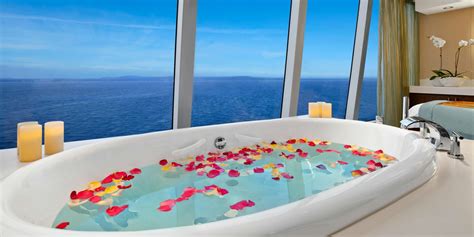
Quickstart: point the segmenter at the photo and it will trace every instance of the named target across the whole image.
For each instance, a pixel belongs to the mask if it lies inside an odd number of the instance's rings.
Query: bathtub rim
[[[173,235],[169,233],[171,230],[179,232],[188,230],[187,234],[192,233],[192,231],[201,228],[211,229],[219,223],[226,222],[230,223],[235,222],[240,222],[244,217],[257,216],[257,215],[264,216],[277,211],[274,209],[281,209],[300,205],[312,198],[311,202],[316,202],[324,194],[322,198],[328,198],[325,196],[337,195],[337,192],[349,190],[352,187],[382,174],[390,170],[395,169],[400,162],[406,160],[404,159],[396,163],[381,170],[363,176],[343,184],[317,194],[306,197],[300,200],[255,213],[228,219],[206,223],[204,224],[165,228],[134,231],[113,231],[109,232],[91,231],[63,230],[31,223],[18,217],[13,211],[10,211],[4,200],[4,194],[0,195],[0,201],[1,205],[0,212],[0,216],[2,216],[2,226],[14,230],[22,228],[29,228],[29,233],[50,234],[55,234],[82,235],[86,234],[124,236],[133,234],[136,235],[147,235],[156,234]],[[154,134],[175,132],[175,130],[162,131],[119,137],[113,139],[100,141],[93,144],[89,144],[69,150],[53,156],[65,156],[70,153],[89,149],[96,146],[102,146],[120,141],[126,141],[135,137],[142,136],[153,136]],[[13,173],[0,182],[0,191],[14,179],[23,177],[32,169],[37,169],[36,166],[46,165],[55,161],[51,159],[43,159]],[[406,139],[407,135],[414,133],[412,132],[385,125],[352,120],[336,119],[313,119],[317,121],[329,120],[347,123],[364,124],[364,126],[383,126],[386,128],[396,130]],[[209,129],[211,127],[217,127],[226,126],[230,124],[213,125],[181,129],[176,130],[180,132],[191,130]],[[235,123],[233,124],[245,124],[264,123],[270,121],[282,119],[273,119],[269,120],[250,121]],[[426,140],[419,138],[412,137],[413,141],[418,140],[423,143],[429,144]],[[284,118],[285,120],[302,119],[311,119],[309,118],[294,117],[290,118]],[[435,166],[430,178],[422,182],[422,184],[428,181],[437,171]],[[427,163],[435,162],[434,153]],[[419,185],[409,191],[415,190]],[[404,193],[400,198],[408,193]]]

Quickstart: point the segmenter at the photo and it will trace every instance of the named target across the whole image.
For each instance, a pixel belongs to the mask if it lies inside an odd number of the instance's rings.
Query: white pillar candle
[[[310,102],[308,105],[308,113],[310,118],[320,118],[321,116],[322,102]]]
[[[60,121],[51,121],[53,122],[49,122],[45,123],[45,155],[50,155],[55,154],[64,150],[64,122]]]
[[[27,124],[19,127],[18,141],[19,145],[19,162],[29,162],[41,159],[42,155],[42,126],[38,124]]]
[[[324,103],[322,104],[322,108],[321,117],[324,118],[332,118],[332,104],[330,103]]]
[[[19,133],[20,135],[19,130],[20,126],[30,124],[38,124],[38,122],[36,121],[29,121],[25,122],[21,122],[17,124],[17,157],[19,154],[19,149],[20,151],[19,144]]]

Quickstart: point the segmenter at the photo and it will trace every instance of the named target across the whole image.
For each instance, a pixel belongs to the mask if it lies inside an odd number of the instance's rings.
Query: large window
[[[291,0],[229,0],[225,1],[215,0],[200,0],[198,3],[195,66],[194,95],[193,99],[192,124],[194,126],[280,117],[287,41],[290,6]]]
[[[378,54],[378,32],[379,0],[374,0],[373,4],[369,34],[368,44],[364,74],[361,97],[360,101],[359,120],[368,121],[374,120],[377,112],[377,76]]]
[[[134,134],[167,129],[171,129],[175,37],[177,0],[155,1],[150,0],[98,1],[94,0],[68,1],[1,0],[0,12],[0,149],[16,146],[16,126],[17,122],[34,120],[42,123],[53,120],[61,120],[65,122],[65,140],[69,141]]]
[[[300,90],[298,109],[298,115],[307,114],[308,102],[315,101],[323,101],[332,103],[334,117],[344,118],[346,107],[354,41],[356,26],[359,1],[355,0],[347,1],[337,0],[313,0],[308,2],[305,37],[302,68],[302,76]]]

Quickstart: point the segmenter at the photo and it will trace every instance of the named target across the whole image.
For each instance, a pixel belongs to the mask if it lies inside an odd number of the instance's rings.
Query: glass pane
[[[368,121],[374,120],[377,112],[377,78],[378,56],[378,22],[379,0],[373,1],[373,5],[370,28],[369,31],[369,37],[364,74],[360,104],[359,116],[359,120]]]
[[[196,126],[241,121],[274,118],[279,117],[281,108],[288,28],[290,8],[290,0],[229,0],[224,2],[217,0],[199,0],[198,4],[196,46],[194,90],[192,118],[192,125]]]
[[[1,42],[0,61],[0,148],[14,147],[16,143],[16,126],[18,122],[35,120],[41,123],[54,120],[61,120],[65,122],[65,140],[69,141],[125,135],[168,129],[171,128],[176,17],[177,0],[157,1],[146,0],[110,1],[83,0],[79,1],[18,1],[2,0],[0,10],[0,38]]]
[[[308,114],[308,102],[322,101],[332,103],[333,113],[333,117],[344,118],[346,108],[350,73],[359,1],[355,0],[314,0],[308,2],[307,16],[303,57],[302,72],[298,109],[298,115]]]

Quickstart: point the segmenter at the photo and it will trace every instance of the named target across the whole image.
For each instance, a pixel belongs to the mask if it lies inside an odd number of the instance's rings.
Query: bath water
[[[65,200],[66,204],[58,214],[52,226],[57,228],[84,231],[134,231],[196,225],[249,215],[287,204],[324,191],[385,167],[390,164],[395,163],[396,159],[380,150],[375,151],[352,145],[333,143],[327,141],[300,139],[291,139],[285,142],[262,143],[247,147],[237,148],[226,152],[205,154],[171,161],[163,157],[157,157],[156,164],[138,168],[130,167],[130,171],[118,171],[112,174],[104,173],[104,178],[84,185],[84,190],[70,192],[71,200]]]

